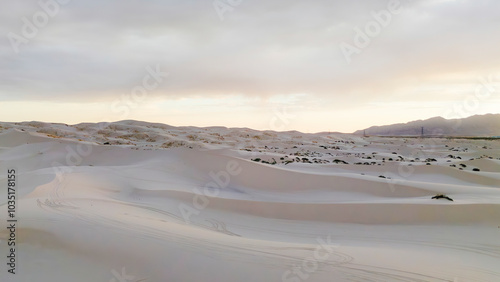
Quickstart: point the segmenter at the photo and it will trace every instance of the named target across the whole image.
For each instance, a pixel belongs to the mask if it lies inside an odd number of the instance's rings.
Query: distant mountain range
[[[373,126],[353,133],[357,135],[393,136],[421,136],[423,127],[423,136],[461,136],[468,137],[475,136],[479,137],[492,136],[500,136],[500,114],[487,114],[485,115],[477,115],[461,119],[445,119],[441,117],[435,117],[424,120],[410,121],[412,122],[380,126]]]

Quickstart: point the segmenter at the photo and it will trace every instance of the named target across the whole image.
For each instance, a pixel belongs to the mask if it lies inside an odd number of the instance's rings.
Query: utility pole
[[[424,138],[424,127],[421,127],[421,138]]]

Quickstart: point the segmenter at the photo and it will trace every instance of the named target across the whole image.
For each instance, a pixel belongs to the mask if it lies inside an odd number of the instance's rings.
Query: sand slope
[[[121,281],[203,281],[495,281],[499,279],[500,242],[500,145],[498,141],[471,140],[368,138],[331,134],[302,134],[298,132],[263,132],[247,129],[176,127],[132,121],[108,124],[90,124],[0,123],[0,180],[5,183],[8,168],[17,169],[18,182],[17,275],[8,274],[5,267],[0,270],[0,281]],[[6,188],[2,185],[0,221],[7,222]],[[7,253],[8,231],[0,230],[0,247],[2,254]],[[430,199],[438,193],[448,194],[454,201]]]

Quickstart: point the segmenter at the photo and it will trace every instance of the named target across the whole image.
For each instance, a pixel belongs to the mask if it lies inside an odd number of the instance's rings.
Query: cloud
[[[443,84],[443,80],[452,85],[465,81],[473,83],[477,76],[500,71],[499,36],[494,36],[500,27],[499,2],[483,0],[431,1],[401,1],[402,13],[392,15],[390,21],[360,54],[354,54],[349,65],[339,46],[343,42],[354,45],[355,27],[362,29],[374,18],[372,13],[387,9],[389,0],[363,1],[318,0],[314,1],[277,0],[257,1],[244,0],[221,20],[210,1],[193,0],[185,1],[91,1],[70,1],[26,44],[20,45],[18,55],[14,52],[7,36],[10,31],[22,36],[23,17],[30,19],[40,8],[37,1],[15,1],[0,13],[0,34],[5,36],[0,45],[0,99],[5,100],[51,100],[61,102],[90,102],[111,100],[121,93],[127,92],[139,83],[145,72],[145,67],[160,64],[162,70],[171,74],[167,82],[150,95],[155,99],[176,99],[182,97],[217,97],[240,95],[267,99],[276,95],[307,94],[333,107],[350,106],[393,96],[403,99],[424,85]],[[455,75],[461,80],[449,80]],[[428,99],[436,98],[434,93]]]

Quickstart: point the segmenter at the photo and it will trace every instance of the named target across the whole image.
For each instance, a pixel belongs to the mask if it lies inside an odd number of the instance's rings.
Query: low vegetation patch
[[[446,199],[450,201],[453,201],[453,199],[448,196],[444,194],[438,194],[434,196],[433,195],[432,199]]]

